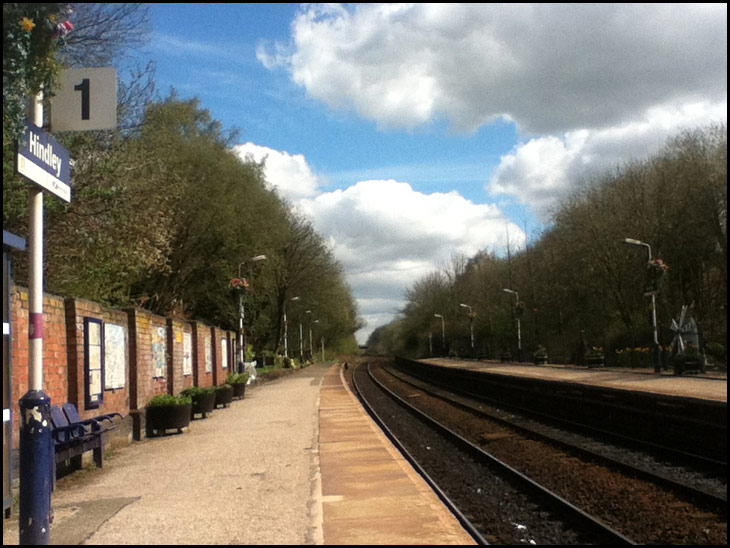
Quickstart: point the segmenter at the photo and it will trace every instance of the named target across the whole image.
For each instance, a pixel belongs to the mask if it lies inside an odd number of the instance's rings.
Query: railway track
[[[480,398],[468,397],[409,376],[384,364],[382,370],[402,382],[450,404],[468,411],[485,420],[495,424],[494,428],[504,426],[526,436],[559,446],[572,453],[635,477],[644,479],[673,490],[723,515],[727,515],[727,481],[726,468],[713,461],[709,467],[706,459],[692,460],[688,463],[688,456],[684,453],[678,456],[671,451],[661,451],[659,455],[653,455],[647,446],[642,447],[643,452],[622,446],[612,445],[613,435],[607,440],[574,432],[564,430],[562,421],[556,426],[492,406]],[[640,446],[640,440],[633,440],[631,446]]]
[[[486,428],[484,417],[476,417],[473,410],[456,407],[416,386],[398,379],[376,366],[373,376],[362,366],[354,374],[362,398],[369,401],[393,436],[401,440],[410,454],[439,487],[443,497],[458,507],[463,520],[479,533],[475,537],[481,542],[509,544],[530,543],[588,544],[679,543],[709,544],[726,543],[726,513],[710,511],[655,485],[600,467],[594,462],[556,448],[553,444],[530,439],[503,426]],[[650,502],[644,500],[652,492]]]

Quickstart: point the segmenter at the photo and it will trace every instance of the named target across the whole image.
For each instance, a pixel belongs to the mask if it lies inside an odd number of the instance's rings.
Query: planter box
[[[222,385],[217,387],[215,393],[215,407],[223,406],[224,407],[232,402],[233,394],[233,389],[231,385]]]
[[[216,394],[212,392],[208,394],[202,394],[196,395],[193,399],[191,414],[191,418],[194,418],[194,414],[202,414],[202,418],[206,418],[206,414],[211,412],[215,409],[216,399]]]
[[[589,368],[590,367],[603,367],[605,364],[604,357],[602,356],[590,356],[586,358],[586,362]]]
[[[237,399],[243,399],[245,395],[246,383],[232,383],[231,385],[233,389],[233,397]]]
[[[160,435],[164,435],[167,430],[177,429],[178,433],[182,433],[182,429],[189,426],[191,415],[192,404],[183,404],[181,405],[146,407],[146,426],[147,434],[150,438],[156,432]]]

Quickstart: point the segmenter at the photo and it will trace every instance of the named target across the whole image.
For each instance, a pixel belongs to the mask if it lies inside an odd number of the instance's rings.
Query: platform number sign
[[[60,74],[59,84],[51,101],[51,125],[53,131],[76,131],[112,129],[116,127],[117,81],[116,69],[111,67],[67,69]]]

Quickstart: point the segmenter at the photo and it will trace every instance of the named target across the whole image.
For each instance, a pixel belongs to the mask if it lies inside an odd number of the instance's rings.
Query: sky
[[[519,249],[546,227],[561,201],[596,175],[649,156],[680,131],[727,121],[727,4],[151,4],[152,30],[150,42],[137,58],[155,61],[157,86],[164,96],[173,88],[183,98],[196,97],[226,129],[240,130],[236,152],[243,158],[266,159],[266,180],[296,209],[309,217],[342,265],[366,326],[356,334],[363,344],[373,329],[393,320],[405,302],[405,292],[416,281],[435,269],[446,268],[453,256]]]

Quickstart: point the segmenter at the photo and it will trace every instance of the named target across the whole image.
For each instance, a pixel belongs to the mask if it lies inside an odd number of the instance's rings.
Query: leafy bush
[[[547,355],[547,350],[544,346],[540,345],[539,344],[534,354],[535,359],[546,359],[548,354]]]
[[[707,343],[705,346],[705,352],[710,356],[716,360],[721,361],[726,361],[726,350],[724,346],[719,343]]]
[[[194,386],[185,389],[181,392],[181,396],[188,397],[194,400],[198,397],[202,395],[214,393],[215,389],[214,387],[202,387]]]
[[[704,357],[697,346],[692,344],[688,344],[684,351],[678,353],[672,357],[671,362],[675,374],[678,375],[686,371],[704,370]]]
[[[155,407],[176,406],[181,405],[188,404],[192,403],[192,399],[188,396],[181,395],[179,396],[175,396],[167,394],[159,394],[151,399],[147,406],[148,407]]]
[[[228,374],[226,382],[229,384],[243,384],[247,383],[250,376],[248,373],[239,373],[241,374],[233,373]]]

